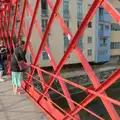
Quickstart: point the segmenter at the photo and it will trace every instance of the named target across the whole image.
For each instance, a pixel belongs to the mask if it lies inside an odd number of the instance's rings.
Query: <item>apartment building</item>
[[[109,61],[111,55],[118,53],[112,46],[116,43],[114,38],[117,34],[115,32],[111,31],[111,26],[114,24],[111,24],[111,18],[107,11],[101,6],[93,18],[89,23],[85,31],[79,41],[77,46],[81,48],[86,58],[89,62],[94,62],[96,63]],[[93,1],[75,0],[63,0],[60,8],[59,11],[60,16],[61,16],[73,35],[74,35],[82,21],[89,9]],[[50,31],[49,35],[47,39],[47,44],[50,49],[52,54],[55,59],[56,63],[58,64],[63,55],[67,48],[69,43],[69,38],[64,33],[58,21],[55,18],[55,20]],[[37,16],[37,22],[40,24],[43,35],[44,34],[47,24],[51,14],[51,9],[47,3],[46,0],[41,0],[41,1]],[[37,54],[37,52],[41,42],[40,34],[34,26],[31,37],[31,43],[35,53]],[[50,59],[49,61],[49,56],[44,49],[42,52],[40,59],[39,65],[43,67],[44,66],[51,66]],[[66,64],[73,64],[80,63],[74,51],[73,51],[67,60]],[[26,12],[25,19],[24,19],[27,30],[28,33],[30,25],[32,19],[27,9]],[[29,0],[29,3],[34,10],[35,2],[36,1],[30,0]],[[52,3],[55,4],[55,0],[51,0]],[[116,4],[118,3],[114,2],[112,3]],[[110,50],[110,46],[111,44],[111,48]]]
[[[120,26],[115,20],[114,21],[112,17],[111,20],[111,58],[115,58],[119,59],[120,57]],[[116,9],[120,14],[120,1],[118,0],[117,1],[111,0],[112,5],[116,8]]]
[[[110,35],[111,31],[111,21],[110,16],[106,10],[101,6],[101,8],[100,6],[96,14],[96,23],[95,21],[96,25],[96,29],[95,27],[96,31],[96,39],[95,37],[96,45],[96,49],[95,49],[96,51],[95,62],[102,62],[109,61],[110,59],[110,43],[111,39]]]

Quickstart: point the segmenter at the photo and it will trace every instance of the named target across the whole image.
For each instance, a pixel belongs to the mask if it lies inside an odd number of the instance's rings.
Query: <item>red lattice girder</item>
[[[39,74],[41,76],[40,73],[41,72],[38,72]],[[16,31],[15,30],[15,32],[16,32]],[[50,52],[49,51],[49,53],[50,53]],[[43,79],[44,78],[42,78],[42,79]],[[43,88],[44,88],[44,87],[43,86]],[[66,92],[66,91],[65,90],[65,92]],[[41,77],[40,77],[40,78],[41,78]]]
[[[56,68],[56,64],[54,59],[46,43],[45,48],[45,49],[49,56],[51,62],[51,66],[52,64],[54,71]],[[66,97],[67,96],[69,99],[70,97],[70,96],[65,84],[63,81],[59,80],[60,84],[63,89],[63,91]],[[40,34],[41,40],[43,37],[43,36],[40,28],[38,23],[37,22],[36,20],[35,25],[37,29]],[[29,3],[27,3],[27,6],[30,12],[31,16],[33,15],[32,9],[30,7]],[[68,99],[68,103],[69,103],[71,109],[75,108],[74,107],[74,106]],[[31,51],[32,51],[32,50],[31,49]],[[43,79],[43,78],[42,77],[42,79]]]
[[[120,69],[116,70],[112,75],[101,84],[95,74],[91,67],[84,56],[81,50],[75,46],[82,35],[88,24],[95,14],[99,6],[102,5],[111,15],[118,23],[120,23],[119,21],[120,15],[117,10],[113,8],[111,4],[106,0],[94,0],[93,4],[92,5],[87,14],[83,20],[82,23],[74,36],[71,33],[65,24],[63,19],[58,13],[59,8],[63,0],[56,0],[54,7],[51,0],[46,0],[52,12],[44,35],[42,33],[39,25],[36,20],[36,16],[38,11],[39,5],[41,1],[39,0],[35,0],[36,4],[33,12],[31,7],[27,0],[24,0],[23,10],[22,11],[22,15],[18,10],[18,0],[11,1],[7,0],[2,0],[4,1],[0,1],[0,4],[2,4],[2,7],[0,7],[0,12],[1,10],[0,17],[1,15],[0,20],[1,21],[0,26],[0,35],[2,40],[4,40],[9,50],[13,47],[14,48],[15,46],[13,42],[13,39],[14,33],[17,37],[17,42],[19,42],[20,38],[20,33],[23,32],[26,39],[26,43],[25,50],[26,52],[29,46],[33,60],[33,65],[29,65],[27,62],[26,64],[32,67],[32,72],[30,73],[25,73],[29,75],[28,81],[23,81],[23,87],[26,91],[30,97],[51,119],[56,119],[60,120],[72,119],[77,120],[79,119],[78,112],[82,110],[83,109],[91,114],[101,120],[105,119],[101,117],[95,113],[85,107],[97,97],[99,97],[102,101],[112,120],[118,120],[120,119],[118,114],[112,104],[114,104],[120,106],[120,102],[111,98],[106,95],[105,90],[109,88],[112,84],[116,82],[119,78]],[[91,90],[90,88],[86,88],[82,86],[75,83],[69,81],[65,79],[60,75],[60,71],[71,53],[74,50],[77,55],[80,62],[82,63],[83,67],[88,75],[95,89]],[[56,18],[60,25],[66,36],[69,36],[70,40],[70,43],[64,55],[61,59],[58,65],[56,65],[56,63],[48,46],[46,42],[46,38],[47,38],[55,18]],[[66,86],[65,83],[67,83],[75,87],[84,90],[82,91],[87,91],[89,95],[80,103],[79,104],[70,98],[70,95]],[[37,66],[41,54],[44,47],[49,57],[52,68],[53,66],[54,72],[50,73],[42,69]],[[70,107],[70,108],[69,112],[67,112],[51,100],[50,95],[49,97],[48,91],[49,89],[53,91],[66,99]],[[31,36],[34,24],[39,33],[42,41],[37,54],[35,54],[31,44],[30,41]],[[27,8],[29,12],[29,13],[32,17],[32,19],[30,27],[28,32],[27,34],[25,23],[24,25],[24,21],[25,11]],[[60,84],[64,94],[63,94],[59,92],[53,88],[51,86],[54,81],[55,78],[57,78]],[[41,92],[36,88],[34,86],[31,81],[32,81],[32,77],[33,78],[42,85],[43,91],[44,92]],[[46,83],[43,81],[45,81],[43,76],[42,73],[45,73],[51,76],[50,80]],[[18,32],[15,25],[17,16],[19,17],[20,21],[20,26]],[[40,78],[40,80],[39,80],[34,77],[33,76],[35,69],[38,71],[38,74]],[[14,2],[14,4],[15,9],[14,16],[11,16],[12,6]],[[10,20],[12,23],[12,31],[10,31]],[[10,36],[10,43],[8,40]],[[7,27],[3,27],[6,26],[7,24]],[[54,112],[51,111],[53,110]]]

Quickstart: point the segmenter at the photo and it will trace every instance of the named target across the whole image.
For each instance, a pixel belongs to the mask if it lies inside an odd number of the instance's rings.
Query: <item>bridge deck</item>
[[[18,95],[14,95],[13,90],[12,92],[12,88],[11,79],[7,77],[6,76],[6,81],[4,82],[0,82],[0,120],[48,120],[46,116],[41,112],[40,111],[29,99],[26,94]]]

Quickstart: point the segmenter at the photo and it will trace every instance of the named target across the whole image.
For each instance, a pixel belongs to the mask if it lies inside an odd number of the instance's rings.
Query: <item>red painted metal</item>
[[[51,64],[52,65],[54,70],[56,69],[56,64],[51,52],[50,51],[47,45],[47,44],[45,45],[45,49],[47,53],[48,53],[51,63]],[[64,81],[62,81],[58,79],[61,86],[63,90],[63,92],[64,92],[65,96],[67,96],[68,98],[71,98],[69,92],[65,84]],[[35,22],[35,25],[37,29],[40,34],[41,40],[43,38],[43,35],[40,28],[38,23],[37,23],[37,21]],[[67,98],[68,103],[72,111],[72,109],[74,109],[74,106],[72,102],[69,101]],[[27,6],[29,10],[30,11],[31,17],[33,15],[32,9],[30,7],[29,3],[27,3]],[[43,80],[43,77],[41,76],[41,73],[38,71],[38,73],[42,81]],[[42,84],[42,86],[45,86]],[[77,118],[80,119],[76,116]],[[33,51],[33,50],[30,50]],[[33,55],[33,56],[35,56]],[[33,54],[34,54],[34,53]],[[34,60],[34,59],[33,59]],[[44,87],[43,87],[44,88]]]
[[[24,6],[23,7],[22,16],[20,20],[20,25],[18,34],[17,38],[17,42],[19,42],[20,38],[20,35],[23,23],[25,12],[27,1],[28,0],[24,0]]]
[[[10,46],[11,50],[13,48],[15,48],[15,46],[13,42],[14,30],[15,25],[16,23],[16,19],[18,6],[19,1],[17,0],[15,10],[13,21],[12,26],[12,30],[10,38]]]
[[[36,5],[34,11],[34,12],[31,23],[28,34],[25,48],[25,52],[26,52],[30,41],[30,39],[32,32],[33,27],[36,17],[37,12],[39,7],[40,0],[38,0],[36,1]]]
[[[101,84],[95,74],[91,67],[84,56],[81,50],[75,46],[82,35],[88,24],[96,12],[96,11],[101,4],[111,15],[119,24],[120,22],[120,15],[116,9],[106,0],[94,0],[94,1],[91,7],[74,36],[72,35],[70,31],[65,24],[63,18],[58,14],[58,10],[61,4],[62,0],[56,0],[56,2],[54,6],[53,5],[51,1],[52,0],[46,0],[52,11],[44,36],[41,31],[41,29],[39,24],[36,20],[36,16],[39,8],[40,0],[36,0],[35,3],[34,14],[31,7],[28,1],[24,0],[22,14],[17,10],[18,6],[19,0],[2,0],[0,3],[1,7],[0,8],[0,36],[1,40],[5,41],[6,45],[9,49],[13,47],[14,47],[13,41],[12,39],[15,33],[17,37],[17,42],[19,42],[21,32],[23,32],[26,39],[26,44],[25,49],[26,53],[29,46],[29,50],[30,49],[33,61],[33,65],[29,65],[32,69],[31,73],[26,73],[29,77],[27,81],[23,81],[22,87],[23,86],[29,96],[40,109],[42,109],[45,114],[49,116],[50,119],[62,120],[71,119],[76,120],[80,119],[78,115],[77,115],[82,109],[88,112],[97,118],[101,120],[105,119],[101,117],[92,111],[86,108],[87,105],[91,102],[97,97],[99,97],[102,101],[112,120],[118,120],[120,119],[118,114],[114,108],[112,104],[114,104],[118,106],[120,106],[120,102],[111,98],[106,95],[105,90],[107,89],[120,78],[120,69],[116,70],[112,75]],[[94,89],[86,88],[82,86],[72,82],[65,79],[60,75],[60,71],[65,63],[68,57],[73,50],[74,50],[78,57],[78,58],[89,77],[94,87]],[[58,65],[56,65],[56,63],[52,54],[47,44],[46,43],[46,38],[47,38],[55,18],[59,23],[60,24],[62,29],[66,36],[70,36],[71,40],[69,45],[64,55],[60,61]],[[71,98],[68,90],[65,84],[67,83],[77,88],[81,89],[89,94],[81,103],[77,103]],[[49,57],[52,68],[53,66],[54,72],[50,73],[42,69],[37,66],[42,51],[44,47]],[[52,101],[48,92],[49,89],[53,91],[66,99],[70,108],[69,112],[64,111],[62,108]],[[37,54],[35,54],[31,44],[30,41],[31,36],[34,24],[39,33],[42,41]],[[29,31],[27,34],[26,27],[24,22],[24,18],[26,9],[30,12],[29,13],[32,17],[32,19]],[[63,91],[63,94],[52,88],[52,82],[53,84],[55,78],[57,78],[60,84]],[[36,88],[34,86],[31,81],[32,81],[32,77],[33,78],[42,85],[43,91],[44,92],[41,92]],[[43,81],[45,81],[42,74],[43,73],[47,74],[51,76],[50,80],[46,83]],[[18,32],[15,25],[16,21],[16,17],[19,17],[20,21],[20,26]],[[33,75],[35,70],[37,70],[40,80],[36,79]],[[16,8],[15,9],[14,17],[10,16],[11,14],[12,7]],[[12,23],[12,31],[10,31],[10,20]],[[8,40],[10,35],[10,44]],[[8,27],[4,27],[6,24]]]
[[[81,36],[83,32],[83,31],[89,22],[93,15],[94,13],[95,15],[95,9],[96,11],[98,7],[102,1],[98,1],[96,0],[93,4],[91,8],[86,16],[86,17],[83,21],[81,25],[82,26],[80,26],[78,31],[73,39],[73,40],[68,47],[68,48],[65,53],[65,54],[58,65],[58,66],[54,73],[55,74],[57,75],[65,62],[66,58],[67,59],[71,52],[74,47],[75,49],[75,46],[77,42],[77,41]],[[115,116],[117,120],[119,117],[115,111],[115,110],[111,104],[106,102],[107,101],[103,101],[106,107],[106,109],[110,112],[108,113],[112,113],[109,115],[113,115],[110,117],[114,118],[113,117],[115,118]],[[89,77],[93,77],[91,79],[96,88],[100,85],[99,80],[98,81],[96,77],[93,72]],[[48,85],[50,85],[51,87],[53,80],[54,82],[54,77],[53,77],[49,80]],[[48,90],[48,88],[47,88],[43,91],[44,95]],[[86,70],[90,71],[88,69],[84,69]],[[79,31],[80,29],[80,33]]]
[[[117,21],[120,25],[120,15],[118,11],[107,1],[103,1],[102,6],[103,4],[103,6],[114,19],[115,21],[116,19],[116,23]]]

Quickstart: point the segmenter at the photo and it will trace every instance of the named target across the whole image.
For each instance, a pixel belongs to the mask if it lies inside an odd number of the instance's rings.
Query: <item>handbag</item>
[[[23,60],[19,61],[18,60],[17,56],[15,54],[14,52],[14,54],[15,58],[18,64],[20,71],[26,71],[27,67],[27,66]]]

